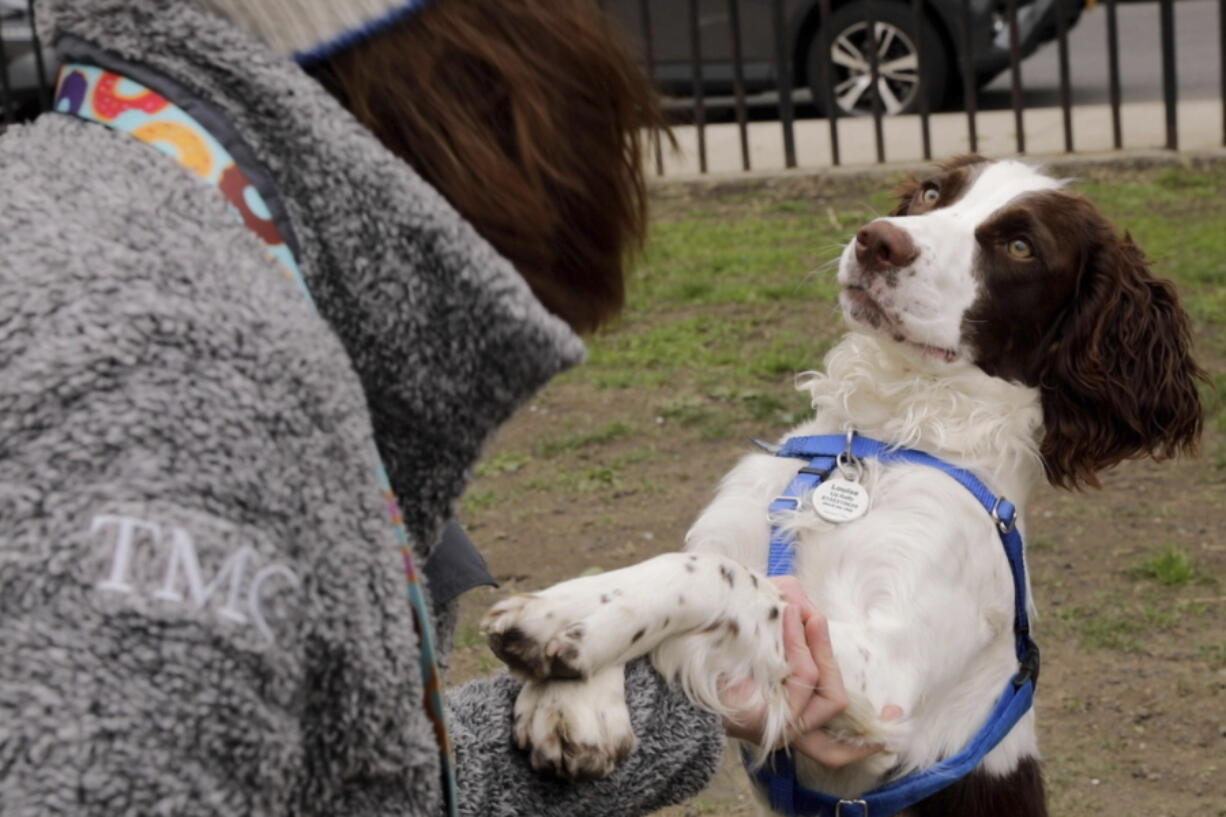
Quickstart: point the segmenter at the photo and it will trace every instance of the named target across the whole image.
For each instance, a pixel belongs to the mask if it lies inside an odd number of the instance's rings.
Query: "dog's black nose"
[[[918,251],[910,237],[905,231],[889,222],[876,220],[861,228],[856,237],[855,252],[856,258],[865,270],[872,272],[903,267],[914,261],[918,256]]]

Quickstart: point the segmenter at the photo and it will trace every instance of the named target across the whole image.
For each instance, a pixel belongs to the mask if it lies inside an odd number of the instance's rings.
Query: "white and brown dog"
[[[1141,253],[1127,236],[1120,237],[1088,201],[1025,163],[965,157],[903,187],[896,210],[864,226],[842,254],[839,267],[840,303],[853,331],[825,357],[825,371],[801,377],[817,415],[788,436],[857,432],[893,445],[921,450],[971,472],[1018,507],[1022,528],[1028,497],[1044,479],[1062,488],[1096,483],[1096,473],[1129,457],[1166,457],[1195,447],[1201,424],[1197,366],[1190,357],[1188,324],[1170,284],[1150,276]],[[836,525],[803,508],[787,523],[796,540],[796,575],[814,604],[827,618],[851,704],[830,730],[885,745],[885,751],[838,771],[798,758],[798,778],[810,788],[847,798],[955,754],[977,732],[1017,664],[1012,631],[1014,595],[1010,571],[992,519],[964,487],[929,467],[867,460],[859,479],[872,501],[867,515]],[[720,683],[753,678],[769,710],[766,744],[787,733],[787,704],[779,682],[788,675],[780,634],[780,595],[760,574],[766,566],[770,525],[766,508],[797,473],[796,461],[752,453],[735,466],[686,537],[686,551],[500,602],[483,623],[493,648],[526,682],[518,700],[516,739],[533,750],[534,763],[573,777],[606,773],[635,743],[623,700],[623,665],[644,654],[697,703],[718,712]],[[912,809],[915,815],[1043,815],[1044,808],[1033,711],[1024,717],[969,777]],[[888,722],[878,716],[887,705],[901,706],[903,717]]]

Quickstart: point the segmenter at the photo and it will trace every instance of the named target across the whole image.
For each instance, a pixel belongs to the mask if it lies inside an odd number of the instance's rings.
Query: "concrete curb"
[[[833,167],[814,169],[775,170],[668,177],[652,179],[648,185],[652,197],[664,200],[758,194],[773,198],[802,194],[822,201],[874,191],[894,184],[909,174],[926,172],[933,168],[934,162],[902,162],[878,165]],[[1226,165],[1226,147],[1217,149],[1176,152],[1159,149],[1141,149],[1081,154],[1025,155],[1022,160],[1044,167],[1054,175],[1088,179],[1118,176],[1164,168],[1199,169]]]

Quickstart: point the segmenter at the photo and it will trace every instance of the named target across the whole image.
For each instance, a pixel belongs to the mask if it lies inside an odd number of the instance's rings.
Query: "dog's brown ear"
[[[1040,385],[1046,435],[1040,446],[1050,482],[1063,487],[1098,486],[1097,473],[1126,459],[1143,456],[1159,459],[1196,451],[1202,425],[1202,409],[1197,385],[1206,376],[1192,358],[1188,318],[1181,308],[1173,284],[1150,275],[1144,255],[1127,234],[1121,240],[1106,222],[1100,222],[1097,238],[1083,261],[1077,292],[1041,366]]]

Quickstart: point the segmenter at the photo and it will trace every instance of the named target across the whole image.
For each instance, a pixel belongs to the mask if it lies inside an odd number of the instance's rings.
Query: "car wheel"
[[[872,88],[869,33],[867,23],[868,2],[855,0],[835,10],[828,24],[819,30],[808,50],[806,76],[818,109],[825,113],[827,69],[833,67],[833,98],[841,115],[872,115],[875,95],[880,98],[882,113],[889,115],[919,111],[919,54],[916,46],[915,21],[909,5],[881,0],[874,3],[878,60],[878,80],[876,89]],[[933,25],[924,18],[921,34],[923,49],[924,89],[930,111],[938,110],[945,97],[949,58]]]

